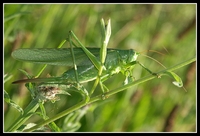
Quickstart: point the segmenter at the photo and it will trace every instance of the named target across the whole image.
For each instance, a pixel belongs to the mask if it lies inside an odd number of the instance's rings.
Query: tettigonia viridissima
[[[13,52],[12,55],[15,59],[36,63],[44,64],[57,65],[71,66],[72,68],[64,73],[61,77],[40,78],[20,80],[13,83],[27,82],[36,83],[41,83],[37,87],[37,94],[39,94],[39,98],[45,101],[48,100],[57,100],[56,94],[69,94],[64,92],[68,90],[74,90],[78,91],[83,95],[85,104],[89,101],[91,96],[96,88],[97,84],[99,84],[103,92],[102,99],[104,99],[104,93],[108,91],[107,87],[103,85],[103,82],[110,78],[111,76],[120,72],[126,76],[125,83],[126,84],[133,81],[130,73],[133,69],[135,64],[138,64],[155,76],[159,77],[160,76],[152,72],[145,67],[139,62],[137,60],[139,53],[133,50],[134,49],[127,50],[111,49],[107,49],[108,42],[111,34],[111,25],[109,20],[106,26],[103,19],[101,20],[102,36],[102,44],[101,48],[85,48],[72,31],[69,32],[69,36],[67,40],[70,44],[70,48],[48,49],[19,49]],[[176,80],[175,84],[180,87],[182,87],[182,82],[180,78],[174,73],[170,71],[166,73],[172,77]],[[95,80],[94,85],[89,93],[81,84],[93,80]],[[75,43],[71,40],[73,37],[80,46],[81,47],[77,47]],[[62,45],[67,41],[65,40]],[[72,47],[74,44],[75,48]],[[35,94],[32,95],[35,97]]]

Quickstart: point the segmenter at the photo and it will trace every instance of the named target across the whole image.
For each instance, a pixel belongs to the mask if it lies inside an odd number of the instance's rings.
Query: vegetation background
[[[100,18],[106,19],[111,18],[111,23],[112,33],[108,47],[120,49],[134,49],[139,52],[145,51],[150,49],[164,53],[164,55],[148,52],[147,55],[152,57],[160,62],[167,67],[173,66],[179,63],[196,56],[196,4],[4,4],[4,74],[12,75],[12,78],[4,84],[4,88],[9,94],[12,99],[24,109],[28,105],[31,100],[30,94],[23,84],[14,85],[10,83],[19,79],[27,78],[17,69],[24,69],[34,76],[38,73],[42,65],[17,61],[11,57],[11,52],[19,48],[56,48],[62,40],[66,38],[69,30],[73,30],[81,42],[87,47],[100,47],[101,41]],[[166,76],[160,79],[156,79],[134,86],[103,101],[97,102],[89,105],[86,114],[80,119],[81,127],[75,131],[82,132],[161,132],[165,131],[180,132],[196,132],[196,63],[192,63],[175,71],[182,79],[187,92],[182,88],[178,88],[172,84],[172,79]],[[51,117],[75,104],[82,98],[78,93],[71,92],[71,96],[60,95],[61,100],[55,103],[46,102],[45,106],[48,116]],[[20,114],[17,110],[4,102],[4,128],[7,129]],[[164,69],[159,64],[141,55],[138,60],[151,70],[156,72]],[[49,66],[40,77],[46,77],[48,73],[53,76],[59,76],[68,69],[62,66]],[[124,77],[120,74],[108,80],[105,84],[112,90],[122,85]],[[138,65],[132,73],[136,80],[149,74]],[[32,122],[37,123],[42,121],[41,117],[34,115],[26,123]],[[61,128],[65,127],[63,121],[67,117],[64,117],[54,122]],[[85,84],[88,89],[92,83]],[[95,93],[97,94],[101,93],[99,89]]]

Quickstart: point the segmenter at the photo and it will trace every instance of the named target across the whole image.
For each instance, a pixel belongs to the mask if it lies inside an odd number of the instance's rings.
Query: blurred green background
[[[66,38],[69,30],[73,30],[81,42],[87,47],[100,47],[101,41],[100,18],[106,19],[111,18],[111,23],[112,33],[108,47],[122,49],[135,49],[138,53],[149,49],[159,51],[166,55],[162,55],[150,52],[146,54],[161,62],[165,67],[170,67],[193,57],[196,56],[196,4],[54,4],[4,4],[4,74],[12,75],[12,78],[4,84],[4,88],[9,94],[12,99],[24,109],[28,105],[31,100],[30,94],[23,84],[14,85],[10,83],[18,79],[27,78],[17,69],[23,69],[35,76],[43,65],[22,62],[15,60],[11,57],[11,52],[19,48],[56,48],[62,40]],[[83,132],[160,132],[166,131],[179,132],[196,132],[196,63],[192,63],[175,71],[182,79],[187,92],[182,88],[178,88],[172,84],[172,79],[168,77],[163,77],[160,79],[156,79],[134,86],[107,99],[90,105],[86,114],[81,120],[81,127],[76,131]],[[46,102],[45,106],[48,116],[51,117],[77,103],[82,98],[78,93],[70,92],[73,96],[60,96],[61,100],[55,103]],[[17,110],[4,103],[4,128],[7,129],[20,114]],[[151,70],[156,72],[164,69],[159,64],[141,55],[138,60]],[[54,76],[58,76],[66,71],[66,67],[54,66],[49,66],[40,77],[44,77],[48,74]],[[108,80],[105,85],[112,90],[122,85],[124,77],[120,74]],[[150,74],[137,65],[132,73],[136,80]],[[25,123],[32,122],[37,123],[42,121],[40,117],[35,115]],[[54,122],[62,128],[62,122],[65,117]],[[85,85],[88,89],[92,84],[91,82]],[[99,89],[95,93],[97,94],[101,93]]]

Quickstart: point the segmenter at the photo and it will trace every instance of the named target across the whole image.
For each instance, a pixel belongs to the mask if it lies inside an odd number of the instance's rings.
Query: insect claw
[[[104,100],[108,98],[108,96],[104,94],[102,94],[101,97],[102,100]]]
[[[151,74],[157,76],[157,78],[161,78],[161,75],[156,73],[153,73]]]
[[[102,101],[103,100],[105,100],[105,95],[103,93],[101,96]]]

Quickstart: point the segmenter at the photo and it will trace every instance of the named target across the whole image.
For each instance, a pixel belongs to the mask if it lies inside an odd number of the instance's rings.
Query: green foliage
[[[164,53],[164,56],[149,52],[148,55],[159,61],[168,68],[179,63],[196,56],[196,4],[190,4],[114,4],[58,4],[54,5],[50,4],[4,4],[4,72],[13,75],[11,79],[4,83],[4,88],[12,100],[24,109],[30,101],[31,97],[29,92],[24,86],[24,84],[18,85],[12,85],[11,82],[25,77],[18,69],[24,69],[32,75],[36,75],[44,65],[20,62],[11,58],[11,52],[18,48],[56,48],[62,40],[66,39],[69,30],[72,30],[83,44],[85,47],[100,47],[101,43],[101,32],[99,19],[103,18],[106,19],[111,18],[112,32],[107,48],[130,49],[134,49],[139,52],[151,49]],[[186,88],[187,92],[173,85],[171,79],[166,77],[158,78],[130,88],[125,91],[116,94],[103,101],[92,103],[82,119],[77,120],[71,128],[64,128],[65,123],[63,118],[69,121],[70,116],[61,118],[54,122],[58,125],[50,124],[55,131],[59,131],[58,127],[67,130],[85,132],[85,131],[96,132],[114,131],[133,132],[167,131],[180,132],[192,132],[196,131],[196,65],[193,63],[174,71],[183,79],[183,86]],[[48,118],[50,118],[75,104],[81,100],[81,96],[75,92],[70,92],[71,96],[60,96],[60,101],[53,103],[48,102],[44,104]],[[4,130],[8,129],[21,113],[6,103],[4,103]],[[54,66],[48,66],[40,77],[46,77],[48,73],[53,76],[60,75],[66,71],[66,67]],[[105,82],[105,86],[112,90],[122,85],[124,77],[119,74]],[[139,61],[154,72],[162,70],[163,68],[148,58],[140,56]],[[136,66],[133,72],[134,79],[139,79],[149,74],[139,66]],[[41,116],[33,116],[24,124],[37,123],[42,121]],[[88,88],[94,83],[83,84]],[[97,89],[94,95],[100,93],[100,89]],[[167,122],[172,119],[171,124]]]

